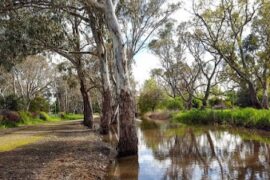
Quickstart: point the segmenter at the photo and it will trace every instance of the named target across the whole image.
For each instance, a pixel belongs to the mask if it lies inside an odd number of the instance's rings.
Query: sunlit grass
[[[74,114],[70,113],[68,114],[62,114],[61,117],[63,120],[76,120],[83,119],[83,115],[81,114]]]
[[[244,109],[240,109],[218,110],[213,110],[209,109],[205,110],[194,110],[183,112],[181,112],[174,116],[174,121],[183,123],[188,124],[224,124],[236,126],[240,126],[253,128],[266,129],[270,129],[270,111],[268,110],[259,110],[251,108],[246,108]]]
[[[20,147],[34,143],[42,139],[44,137],[40,136],[36,136],[22,135],[6,135],[8,136],[4,136],[0,137],[0,152],[10,151]]]
[[[83,119],[83,115],[81,114],[68,114],[64,113],[56,114],[48,114],[44,112],[38,112],[40,113],[36,116],[31,115],[31,113],[23,111],[21,111],[20,110],[19,115],[21,119],[19,122],[15,123],[10,123],[7,121],[0,123],[0,128],[9,128],[21,126],[30,125],[35,125],[44,124],[52,122],[57,122],[69,120],[78,120]]]

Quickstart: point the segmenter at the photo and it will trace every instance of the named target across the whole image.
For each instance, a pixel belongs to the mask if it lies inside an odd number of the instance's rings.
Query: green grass
[[[70,114],[61,113],[61,115],[60,115],[63,120],[76,120],[83,119],[83,115],[81,114],[76,114],[68,113]]]
[[[41,112],[33,114],[32,114],[29,112],[22,111],[18,112],[19,115],[21,120],[17,123],[9,123],[9,121],[0,121],[0,128],[9,128],[27,125],[35,125],[42,124],[50,122],[57,122],[67,120],[76,120],[83,119],[83,115],[81,114],[68,114],[64,113],[56,114],[48,114],[45,112]]]
[[[44,137],[40,136],[22,135],[10,135],[6,136],[0,137],[0,152],[10,151],[19,147],[21,147],[30,144],[34,143],[42,139]]]
[[[270,130],[270,111],[268,110],[259,110],[251,108],[246,108],[244,109],[240,109],[220,110],[209,110],[211,109],[203,110],[194,110],[183,112],[181,112],[175,115],[173,119],[174,122],[178,122],[186,124],[207,124],[205,125],[214,124],[223,124],[235,126],[240,126],[250,128],[254,128]]]

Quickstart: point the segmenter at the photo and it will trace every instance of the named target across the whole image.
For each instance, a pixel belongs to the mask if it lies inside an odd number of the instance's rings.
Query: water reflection
[[[120,160],[110,167],[110,171],[108,179],[193,179],[270,179],[270,133],[261,134],[258,132],[251,132],[244,130],[221,129],[202,127],[193,128],[181,127],[169,127],[165,124],[159,125],[147,122],[143,122],[138,128],[139,144],[139,151],[138,156]]]

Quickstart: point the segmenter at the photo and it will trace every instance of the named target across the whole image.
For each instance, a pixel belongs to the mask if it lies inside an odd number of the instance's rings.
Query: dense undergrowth
[[[256,128],[261,129],[270,130],[270,111],[268,110],[259,110],[251,108],[246,108],[242,109],[237,109],[217,110],[213,110],[209,109],[203,110],[195,110],[180,112],[175,115],[174,116],[173,120],[174,122],[178,122],[186,124],[203,124],[207,125],[212,124],[224,124],[228,125],[245,127],[250,128]]]
[[[49,114],[45,112],[32,113],[23,111],[16,112],[14,111],[2,111],[0,115],[0,128],[8,128],[20,126],[25,125],[31,125],[40,124],[48,122],[56,122],[66,120],[72,120],[83,119],[83,115],[79,114],[69,114],[65,113],[53,114]]]

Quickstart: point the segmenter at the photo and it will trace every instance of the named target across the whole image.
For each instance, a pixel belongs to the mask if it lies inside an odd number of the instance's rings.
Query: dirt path
[[[23,141],[32,142],[10,151],[0,152],[0,179],[66,179],[103,179],[108,165],[115,154],[114,150],[107,144],[103,143],[101,139],[94,130],[88,129],[82,126],[80,121],[71,121],[67,122],[62,122],[58,123],[7,130],[0,131],[0,145],[4,146],[12,141],[25,142]],[[33,138],[33,141],[26,141]]]

